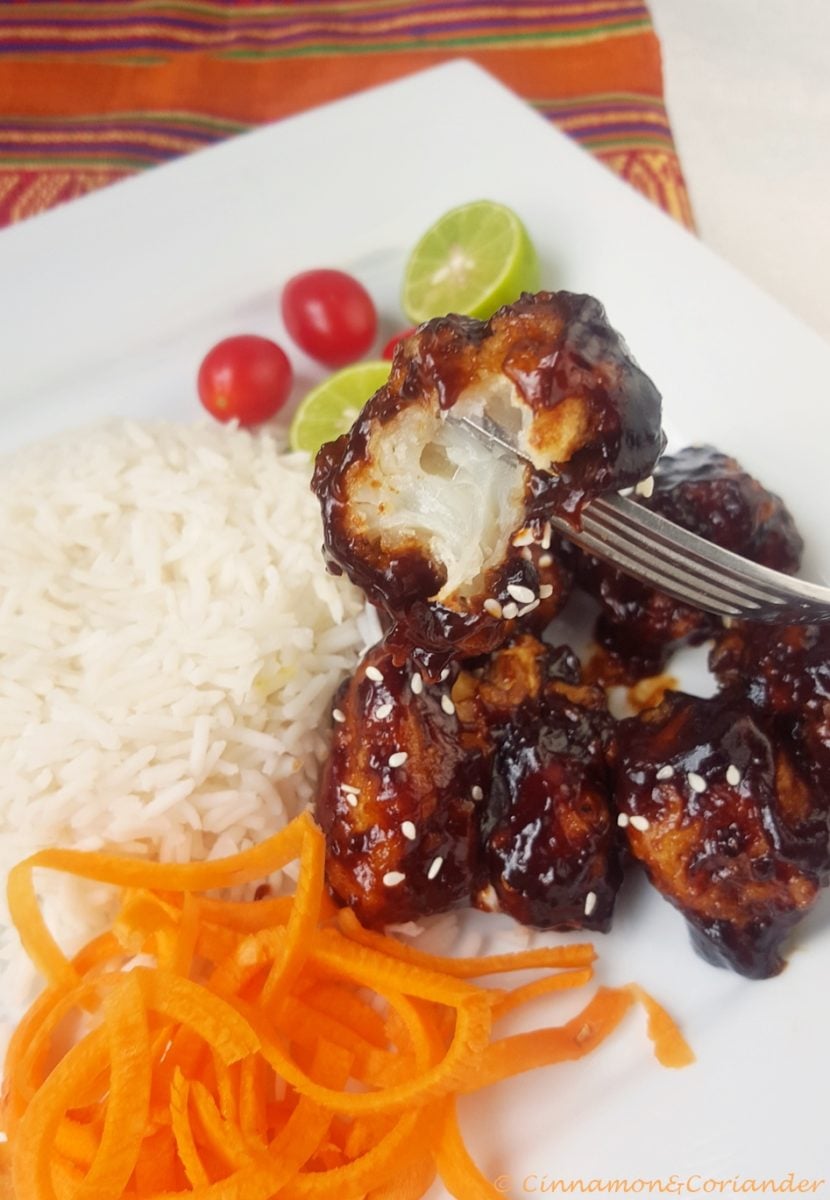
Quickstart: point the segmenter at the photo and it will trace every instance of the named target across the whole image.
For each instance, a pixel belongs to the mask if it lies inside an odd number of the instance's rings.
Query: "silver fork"
[[[830,588],[796,579],[723,549],[621,494],[608,494],[591,501],[582,511],[580,529],[554,514],[549,517],[552,527],[588,552],[641,581],[699,609],[726,617],[780,624],[809,624],[830,621]],[[494,423],[479,424],[467,416],[460,421],[493,448],[528,462],[507,431]]]

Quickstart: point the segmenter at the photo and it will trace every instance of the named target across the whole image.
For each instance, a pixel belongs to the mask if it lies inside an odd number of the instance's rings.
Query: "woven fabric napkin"
[[[258,125],[458,56],[480,64],[670,214],[691,227],[691,212],[663,101],[660,49],[646,5],[637,0],[554,0],[497,4],[467,0],[449,4],[434,0],[305,0],[273,3],[200,0],[57,3],[35,0],[0,5],[0,226],[17,221],[133,173]]]

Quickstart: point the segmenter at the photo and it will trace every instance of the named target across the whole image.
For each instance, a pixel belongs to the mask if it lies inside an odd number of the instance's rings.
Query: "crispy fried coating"
[[[796,818],[805,803],[804,783],[785,749],[771,741],[760,717],[737,690],[707,700],[670,692],[661,706],[622,724],[616,798],[632,855],[642,863],[653,885],[688,919],[695,947],[708,960],[756,979],[776,974],[783,966],[780,948],[791,929],[814,904],[820,882],[808,866],[814,850]]]
[[[498,737],[502,730],[529,717],[540,704],[545,693],[556,683],[575,685],[580,684],[581,671],[578,658],[568,646],[552,647],[530,634],[523,634],[515,637],[498,651],[475,664],[475,669],[460,671],[453,686],[453,698],[463,722],[472,728],[488,730],[488,735]]]
[[[740,467],[736,460],[708,446],[695,446],[662,458],[655,469],[651,496],[634,496],[644,506],[731,551],[778,570],[794,573],[799,567],[803,544],[785,504]],[[693,608],[647,586],[591,556],[574,550],[578,584],[598,600],[602,608],[595,632],[599,644],[613,655],[628,682],[660,672],[672,650],[685,643],[698,644],[721,628],[719,618]]]
[[[483,731],[473,726],[463,727],[449,700],[451,679],[429,687],[408,663],[398,667],[384,643],[367,654],[352,678],[340,687],[333,704],[332,750],[318,789],[316,812],[327,841],[326,876],[334,896],[355,910],[364,923],[374,926],[414,919],[468,901],[478,853],[478,802],[488,787],[490,746]]]
[[[398,622],[398,658],[407,644],[421,652],[470,657],[490,652],[514,633],[515,623],[546,601],[549,615],[561,607],[570,586],[570,573],[557,553],[544,565],[526,550],[526,537],[543,544],[548,514],[554,510],[577,520],[580,507],[594,495],[635,482],[650,473],[663,445],[659,393],[631,359],[622,340],[608,324],[601,304],[589,297],[562,292],[526,295],[485,322],[453,315],[428,322],[403,341],[395,353],[389,381],[367,403],[352,430],[319,452],[312,485],[322,505],[326,553],[333,569],[343,571]],[[512,455],[498,455],[464,424],[464,417],[493,421],[511,433],[533,466]]]
[[[487,805],[482,811],[481,854],[475,903],[481,908],[505,910],[521,923],[547,929],[608,930],[622,873],[615,842],[615,825],[610,803],[611,781],[609,762],[613,754],[614,734],[603,691],[580,684],[579,662],[567,647],[551,648],[526,635],[494,655],[479,678],[475,701],[489,722],[495,743],[492,783]]]

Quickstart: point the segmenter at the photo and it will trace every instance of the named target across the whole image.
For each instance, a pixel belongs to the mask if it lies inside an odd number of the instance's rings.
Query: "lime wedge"
[[[489,317],[499,306],[516,301],[521,291],[538,291],[540,275],[537,253],[524,226],[513,210],[492,201],[478,200],[448,211],[422,236],[412,252],[405,269],[402,303],[406,315],[414,324],[452,312],[478,317]]]
[[[334,440],[350,428],[365,403],[389,378],[390,361],[365,361],[348,366],[328,377],[305,396],[296,410],[289,429],[289,444],[293,450],[306,452],[313,456],[325,442]]]

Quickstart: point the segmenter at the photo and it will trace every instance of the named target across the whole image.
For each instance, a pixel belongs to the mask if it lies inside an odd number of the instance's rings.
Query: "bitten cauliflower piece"
[[[342,570],[401,626],[399,639],[423,649],[468,656],[491,651],[513,633],[514,623],[554,596],[561,607],[570,587],[570,571],[550,549],[549,517],[552,511],[578,522],[581,505],[600,493],[635,483],[650,473],[663,447],[659,393],[633,361],[596,300],[586,296],[543,292],[500,309],[488,322],[457,316],[434,319],[418,329],[397,348],[389,380],[367,403],[352,430],[319,452],[312,486],[322,505],[326,551],[334,570]],[[485,443],[464,419],[497,426],[513,439],[522,458]],[[547,543],[542,580],[538,555],[522,551]]]

